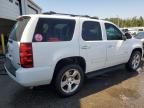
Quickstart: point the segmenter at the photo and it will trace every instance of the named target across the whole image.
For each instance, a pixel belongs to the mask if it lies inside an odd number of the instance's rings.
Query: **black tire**
[[[140,51],[134,51],[131,55],[131,56],[127,64],[127,69],[133,72],[137,70],[139,67],[141,63],[141,55],[142,55]],[[137,54],[140,58],[140,60],[137,66],[134,68],[133,63],[134,59]]]
[[[69,64],[71,65],[67,65],[61,68],[60,70],[57,74],[55,80],[54,78],[54,83],[55,89],[59,96],[64,97],[72,96],[73,95],[77,93],[81,88],[83,84],[84,80],[84,73],[82,69],[79,65],[75,64]],[[62,87],[62,81],[64,78],[65,76],[66,78],[64,79],[67,79],[67,77],[66,72],[72,71],[73,69],[78,71],[79,75],[78,73],[78,78],[80,74],[80,78],[78,79],[80,79],[80,83],[79,84],[75,90],[71,92],[65,92],[64,89],[67,89],[68,89],[68,85],[65,85],[66,86]],[[65,80],[67,81],[69,80]],[[65,87],[67,86],[67,88]],[[72,88],[72,85],[71,86]]]

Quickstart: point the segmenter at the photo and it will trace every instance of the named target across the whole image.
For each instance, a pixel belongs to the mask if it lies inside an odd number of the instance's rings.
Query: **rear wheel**
[[[56,76],[55,81],[55,87],[57,92],[60,96],[64,96],[65,97],[73,95],[79,91],[82,86],[84,79],[84,75],[83,71],[79,65],[71,64],[73,65],[68,65],[63,67]]]
[[[127,65],[129,67],[127,68],[133,71],[135,71],[139,68],[141,61],[141,52],[137,51],[134,51],[131,56],[129,61]]]

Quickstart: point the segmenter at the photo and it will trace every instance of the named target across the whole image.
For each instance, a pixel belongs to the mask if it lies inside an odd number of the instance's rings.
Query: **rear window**
[[[37,25],[33,38],[33,42],[49,42],[64,41],[70,41],[72,39],[74,31],[75,25],[75,20],[59,19],[52,19],[40,18],[37,24]]]
[[[30,17],[22,17],[20,18],[19,18],[17,22],[12,29],[11,33],[10,34],[10,39],[11,39],[15,41],[20,41],[22,36],[22,34],[26,26],[30,19]]]

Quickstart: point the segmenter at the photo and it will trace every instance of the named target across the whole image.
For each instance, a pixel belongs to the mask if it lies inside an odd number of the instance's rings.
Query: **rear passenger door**
[[[86,68],[86,72],[89,72],[97,70],[104,68],[105,64],[106,56],[106,47],[104,43],[102,33],[103,35],[101,28],[101,24],[99,22],[95,21],[82,21],[82,25],[81,30],[82,28],[81,32],[82,30],[80,41],[80,55],[84,57],[86,61],[87,66]]]

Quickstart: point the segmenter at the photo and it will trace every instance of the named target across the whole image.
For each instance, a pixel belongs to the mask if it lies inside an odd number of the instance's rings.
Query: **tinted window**
[[[48,42],[63,41],[70,41],[72,39],[74,31],[75,25],[75,21],[73,20],[57,19],[50,19],[42,18],[40,19],[39,19],[35,32],[33,38],[33,42]]]
[[[143,31],[143,29],[139,29],[138,31]]]
[[[91,41],[102,40],[102,36],[100,24],[97,22],[89,21],[87,21],[83,23],[82,32],[82,38],[87,41]]]
[[[116,29],[118,28],[114,26],[114,25],[106,23],[105,26],[107,36],[107,40],[122,40],[122,34],[119,29]]]
[[[22,34],[27,24],[30,19],[30,17],[22,17],[18,19],[18,21],[13,28],[10,34],[10,39],[17,41],[21,41],[20,40],[22,36]]]

